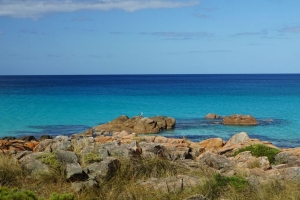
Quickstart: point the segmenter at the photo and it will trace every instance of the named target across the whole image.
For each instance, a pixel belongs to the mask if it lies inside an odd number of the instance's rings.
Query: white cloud
[[[198,0],[190,0],[186,1],[182,0],[89,0],[85,1],[79,0],[0,0],[0,16],[18,17],[22,18],[23,17],[37,18],[41,17],[46,14],[50,13],[59,12],[73,12],[81,10],[92,10],[105,11],[109,10],[116,9],[132,12],[137,10],[146,9],[151,9],[172,8],[194,6],[200,3]]]

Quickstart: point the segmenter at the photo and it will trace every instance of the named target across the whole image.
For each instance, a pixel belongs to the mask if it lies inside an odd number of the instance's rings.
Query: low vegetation
[[[274,157],[280,152],[280,150],[275,148],[269,147],[265,145],[259,144],[254,144],[256,145],[251,145],[240,149],[234,153],[234,157],[235,156],[240,153],[245,151],[249,151],[251,152],[253,156],[258,157],[266,156],[268,159],[270,163],[274,163],[275,159]]]
[[[51,200],[94,200],[102,199],[115,200],[132,199],[155,200],[175,200],[184,199],[193,195],[200,194],[211,200],[218,199],[238,199],[261,200],[300,199],[300,182],[270,180],[262,184],[251,184],[247,177],[239,176],[225,176],[212,171],[207,168],[200,165],[192,168],[167,160],[158,158],[140,159],[120,159],[121,167],[113,177],[102,182],[99,188],[86,189],[78,193],[74,193],[71,188],[71,183],[65,180],[64,177],[58,178],[53,178],[35,179],[29,176],[16,161],[11,156],[0,154],[0,199],[15,199],[34,200],[38,199]],[[177,175],[186,175],[193,176],[204,181],[197,185],[176,191],[163,192],[146,187],[142,187],[139,183],[152,178],[163,178]],[[52,167],[56,170],[61,170],[55,153],[46,153],[41,155],[39,159],[44,163]],[[91,156],[91,161],[99,158]],[[58,172],[57,176],[64,176]]]

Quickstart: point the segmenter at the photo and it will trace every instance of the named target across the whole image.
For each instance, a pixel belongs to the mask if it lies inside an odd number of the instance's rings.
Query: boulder
[[[252,116],[248,115],[243,115],[235,114],[237,115],[232,115],[228,117],[224,117],[223,120],[223,124],[226,125],[243,125],[250,126],[257,125],[258,123],[256,119]]]
[[[236,134],[231,137],[226,144],[227,146],[235,144],[243,143],[249,140],[250,139],[247,133],[246,132],[242,132],[237,134]]]
[[[65,166],[66,172],[66,179],[72,181],[85,180],[88,178],[86,174],[84,174],[82,169],[78,162],[78,159],[75,153],[73,152],[61,150],[57,152],[57,157],[60,162]]]
[[[49,135],[44,135],[40,136],[40,139],[38,140],[42,141],[46,139],[53,139],[53,137]]]
[[[173,129],[176,123],[176,120],[173,118],[162,116],[157,116],[149,118],[153,120],[156,122],[157,122],[157,126],[158,126],[160,130],[165,129]]]
[[[94,180],[86,180],[88,181],[85,181],[81,182],[83,181],[77,182],[72,182],[71,186],[74,192],[78,193],[79,192],[83,191],[85,189],[95,188],[99,186],[98,185],[96,181]]]
[[[213,113],[209,113],[204,117],[207,119],[218,119],[221,117],[218,115]]]
[[[103,161],[100,162],[96,162],[89,165],[87,167],[88,174],[90,179],[95,180],[99,183],[100,183],[105,180],[107,180],[113,177],[119,168],[120,166],[120,161],[116,158],[111,157],[108,157],[103,160]]]
[[[24,154],[21,154],[23,155],[18,157],[20,158],[19,160],[20,164],[29,174],[37,176],[40,175],[46,174],[50,174],[50,170],[48,166],[40,161],[40,160],[36,158],[44,153],[40,152],[36,152],[38,153],[32,152],[28,152]]]
[[[206,152],[202,154],[197,158],[198,162],[204,165],[220,171],[221,172],[226,172],[233,169],[235,162],[226,157],[226,156],[215,154],[209,151]]]
[[[154,133],[158,133],[160,130],[159,126],[157,126],[157,122],[152,119],[146,118],[141,118],[143,119],[138,120],[136,124],[133,129],[134,132],[139,134],[139,133],[143,134]]]
[[[30,141],[34,140],[37,141],[37,139],[33,136],[21,136],[23,137],[19,137],[18,140]]]
[[[209,138],[211,139],[204,140],[200,142],[199,141],[199,145],[207,150],[214,152],[216,152],[221,148],[224,146],[225,142],[223,139],[219,138]]]

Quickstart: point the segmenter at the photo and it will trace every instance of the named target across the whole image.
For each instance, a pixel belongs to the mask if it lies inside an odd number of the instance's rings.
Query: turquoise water
[[[254,74],[252,75],[152,75],[88,76],[0,76],[0,136],[12,136],[49,134],[54,135],[62,134],[67,135],[85,130],[90,127],[107,122],[123,114],[133,117],[143,112],[146,117],[158,115],[164,115],[176,118],[177,122],[175,130],[163,132],[162,135],[176,137],[184,137],[197,141],[211,137],[221,137],[226,140],[233,134],[243,131],[247,132],[250,136],[270,141],[279,146],[288,147],[299,146],[300,140],[300,121],[299,117],[300,109],[300,74],[268,74],[262,75]],[[220,115],[243,114],[249,114],[258,118],[260,125],[253,127],[226,126],[213,124],[203,117],[208,113],[216,113]]]

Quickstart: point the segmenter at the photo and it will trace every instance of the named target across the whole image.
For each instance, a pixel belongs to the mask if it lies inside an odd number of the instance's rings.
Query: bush
[[[13,188],[15,189],[10,189],[5,187],[1,187],[3,188],[0,188],[0,199],[3,200],[38,200],[37,196],[31,191],[27,190],[20,190]]]
[[[75,200],[75,196],[72,194],[61,194],[53,193],[51,197],[50,196],[49,200]]]
[[[270,162],[270,163],[274,163],[275,159],[274,157],[280,152],[280,150],[275,148],[269,147],[265,145],[259,144],[254,144],[256,145],[251,145],[240,149],[234,153],[234,157],[235,156],[240,153],[245,151],[249,151],[251,152],[253,156],[257,157],[266,156]]]

